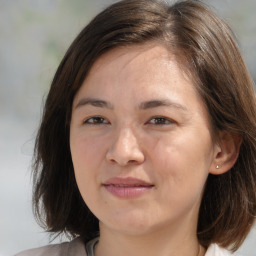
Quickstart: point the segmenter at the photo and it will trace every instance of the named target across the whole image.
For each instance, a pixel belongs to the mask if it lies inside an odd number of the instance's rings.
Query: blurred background
[[[33,217],[31,207],[31,160],[35,135],[39,124],[43,102],[53,75],[67,48],[78,33],[93,16],[114,0],[30,0],[0,0],[0,256],[12,255],[17,252],[25,249],[44,245],[49,243],[49,238],[36,223]],[[235,32],[239,40],[242,53],[253,77],[256,81],[256,0],[212,0],[208,2],[219,15],[226,19]],[[245,256],[256,256],[256,232],[254,228],[239,252]],[[56,239],[55,243],[60,240]]]

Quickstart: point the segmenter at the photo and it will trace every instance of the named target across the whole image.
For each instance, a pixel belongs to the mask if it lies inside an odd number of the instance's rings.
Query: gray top
[[[51,245],[45,246],[40,248],[32,249],[16,254],[15,256],[94,256],[94,247],[97,243],[99,238],[96,238],[90,241],[89,241],[85,246],[83,242],[80,238],[76,238],[70,242],[60,243],[62,244]],[[206,256],[235,256],[235,254],[233,254],[228,251],[227,250],[220,247],[216,244],[212,244],[208,249],[205,255]]]
[[[99,239],[98,237],[88,242],[85,247],[86,247],[86,250],[87,256],[94,256],[94,248],[97,243]]]

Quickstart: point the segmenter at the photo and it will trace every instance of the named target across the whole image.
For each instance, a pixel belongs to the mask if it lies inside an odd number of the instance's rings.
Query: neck
[[[128,255],[139,256],[143,255],[152,256],[158,255],[159,256],[200,256],[204,255],[205,251],[203,247],[200,248],[196,234],[196,231],[187,233],[188,232],[182,232],[182,227],[177,228],[174,232],[170,232],[170,229],[166,230],[162,226],[162,228],[153,232],[145,234],[133,235],[135,234],[124,234],[114,230],[107,229],[103,226],[101,230],[99,243],[97,245],[95,249],[95,256],[113,256]]]

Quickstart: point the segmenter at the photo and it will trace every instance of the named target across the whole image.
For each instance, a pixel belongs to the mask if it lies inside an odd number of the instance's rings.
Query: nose
[[[109,162],[118,164],[121,166],[126,166],[132,164],[139,164],[143,162],[144,162],[145,158],[144,154],[141,149],[139,144],[138,141],[137,137],[131,129],[125,129],[118,131],[115,135],[115,137],[108,150],[106,157]]]

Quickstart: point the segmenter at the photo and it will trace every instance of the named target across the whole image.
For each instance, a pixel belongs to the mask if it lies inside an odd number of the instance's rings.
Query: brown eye
[[[109,124],[109,122],[104,118],[100,116],[94,116],[89,118],[85,120],[84,120],[83,124],[89,124],[96,125],[105,124]]]
[[[166,125],[174,123],[174,121],[170,119],[163,117],[155,117],[151,119],[150,119],[148,123],[150,124],[161,125]]]

